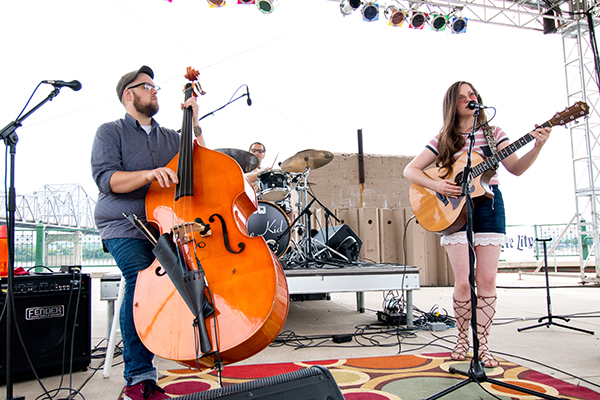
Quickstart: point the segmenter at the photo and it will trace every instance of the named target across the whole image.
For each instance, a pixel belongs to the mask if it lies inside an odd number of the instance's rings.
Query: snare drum
[[[257,180],[259,184],[259,190],[257,197],[261,200],[274,202],[275,201],[280,201],[286,198],[290,190],[288,185],[287,178],[284,172],[280,170],[268,170],[258,173]]]
[[[289,220],[283,211],[275,204],[260,200],[258,203],[258,210],[248,217],[247,225],[248,235],[252,237],[263,236],[272,251],[279,257],[283,256],[287,250],[290,240],[290,230],[285,235],[281,236],[290,226]]]

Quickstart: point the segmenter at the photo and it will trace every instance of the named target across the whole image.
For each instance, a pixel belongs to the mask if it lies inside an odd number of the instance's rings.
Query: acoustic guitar
[[[409,193],[409,198],[412,209],[418,221],[426,230],[443,234],[450,234],[460,229],[466,222],[466,214],[465,207],[466,197],[451,198],[419,185],[412,183]],[[519,139],[490,157],[486,158],[476,152],[471,153],[471,161],[472,167],[470,187],[471,196],[475,204],[487,198],[493,198],[493,193],[488,183],[495,173],[494,166],[534,139],[534,136],[529,133]],[[589,114],[589,106],[584,102],[580,101],[558,113],[551,119],[540,126],[549,127],[566,124]],[[463,173],[467,160],[468,152],[464,152],[451,167],[451,172],[446,179],[453,179],[459,186],[463,179]],[[427,176],[435,180],[442,180],[443,170],[434,167],[423,171]]]

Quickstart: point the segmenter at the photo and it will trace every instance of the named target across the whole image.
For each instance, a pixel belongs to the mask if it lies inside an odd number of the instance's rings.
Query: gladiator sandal
[[[496,311],[495,310],[497,296],[490,296],[486,297],[482,296],[477,296],[477,318],[479,347],[479,360],[483,363],[485,367],[495,367],[499,365],[499,363],[490,352],[487,343],[492,321]]]
[[[462,361],[466,360],[467,353],[470,347],[468,334],[471,316],[471,299],[464,301],[459,301],[453,295],[453,305],[458,333],[457,342],[455,347],[451,354],[451,359],[457,361]]]

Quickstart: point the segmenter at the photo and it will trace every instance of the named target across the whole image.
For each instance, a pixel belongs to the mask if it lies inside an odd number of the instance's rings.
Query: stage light
[[[393,6],[388,6],[385,10],[384,12],[384,16],[389,20],[389,24],[393,26],[396,26],[401,27],[404,22],[406,18],[406,12],[402,10],[400,10]]]
[[[256,0],[256,4],[259,10],[265,14],[269,14],[274,11],[275,5],[275,1],[273,0]]]
[[[340,4],[340,9],[341,13],[345,16],[350,14],[361,6],[362,2],[361,0],[342,0]]]
[[[379,7],[377,3],[371,2],[367,2],[364,6],[361,12],[362,12],[363,18],[366,21],[374,21],[378,19],[379,13]]]
[[[418,29],[423,29],[424,25],[427,20],[427,14],[420,11],[412,11],[409,17],[409,28]]]
[[[221,7],[226,5],[226,4],[225,0],[207,0],[210,7]]]
[[[446,26],[448,25],[449,17],[448,15],[438,14],[433,14],[433,16],[430,22],[431,28],[432,30],[437,31],[441,31],[445,30]]]
[[[255,0],[238,0],[238,4],[255,4]]]
[[[467,24],[468,19],[463,17],[453,17],[450,23],[450,28],[452,32],[452,33],[457,34],[464,33],[466,32]]]

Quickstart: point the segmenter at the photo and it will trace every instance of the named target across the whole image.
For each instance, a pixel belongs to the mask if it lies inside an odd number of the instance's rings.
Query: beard
[[[159,108],[158,103],[151,101],[147,103],[142,103],[141,99],[134,94],[133,95],[134,99],[133,101],[133,105],[136,111],[150,118],[154,116],[158,112]]]

